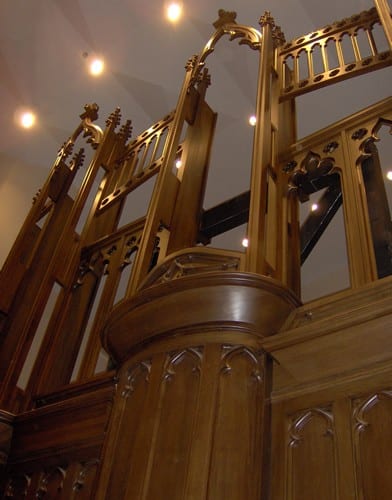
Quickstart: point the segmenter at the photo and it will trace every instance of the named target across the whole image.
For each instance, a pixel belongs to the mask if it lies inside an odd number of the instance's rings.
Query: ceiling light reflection
[[[242,241],[242,246],[246,248],[248,247],[249,241],[248,243],[248,238],[244,238]]]
[[[387,179],[392,181],[392,170],[388,171],[386,175]]]
[[[171,1],[173,2],[168,3],[166,7],[166,16],[169,21],[174,23],[178,21],[180,18],[182,14],[182,5],[181,3],[176,1]]]
[[[311,211],[313,212],[317,210],[318,209],[318,205],[317,203],[313,203],[311,206]]]
[[[257,119],[255,115],[253,115],[249,117],[249,123],[251,126],[255,126],[257,121]]]
[[[21,118],[21,125],[25,128],[30,128],[34,125],[35,121],[35,115],[31,112],[26,112],[25,114],[24,112]]]
[[[90,73],[94,76],[98,76],[103,73],[104,67],[104,62],[102,59],[96,58],[90,63],[90,65],[89,70],[90,68]]]
[[[14,117],[19,126],[26,129],[30,129],[31,128],[35,125],[36,121],[36,116],[35,114],[32,110],[26,109],[22,110],[20,110],[15,113]]]

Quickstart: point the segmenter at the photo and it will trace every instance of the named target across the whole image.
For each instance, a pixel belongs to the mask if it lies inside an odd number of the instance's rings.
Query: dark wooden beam
[[[301,263],[302,265],[313,249],[328,226],[335,214],[342,204],[342,196],[339,178],[337,174],[336,177],[330,176],[333,180],[318,202],[318,207],[316,211],[310,213],[309,215],[302,225],[300,230],[301,252]]]
[[[199,241],[204,242],[209,240],[213,237],[228,231],[245,223],[248,221],[249,212],[250,190],[235,197],[225,201],[205,211],[202,215],[199,236]]]

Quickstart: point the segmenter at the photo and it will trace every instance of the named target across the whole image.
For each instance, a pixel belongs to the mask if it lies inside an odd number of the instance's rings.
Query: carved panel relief
[[[87,500],[91,498],[91,494],[95,485],[96,474],[100,461],[97,459],[93,459],[82,463],[78,464],[78,468],[76,473],[72,479],[71,488],[72,493],[69,493],[70,497],[80,500]]]
[[[358,399],[353,401],[353,424],[352,428],[353,434],[356,474],[359,496],[360,500],[386,500],[392,497],[392,477],[391,473],[392,453],[392,390],[386,390],[367,397]]]
[[[12,498],[18,500],[25,498],[70,500],[73,499],[91,499],[99,459],[92,459],[85,462],[74,462],[60,466],[54,466],[46,467],[43,463],[42,468],[28,474],[16,471],[12,471],[8,480],[3,497],[5,499]]]
[[[31,477],[26,474],[18,474],[10,477],[8,481],[5,489],[4,498],[6,499],[10,498],[21,499],[26,498],[31,481]]]
[[[294,500],[332,500],[336,498],[336,466],[334,428],[334,420],[330,408],[312,408],[293,415],[290,419],[288,430],[288,445],[286,471],[287,499]]]
[[[116,446],[115,453],[115,465],[112,469],[109,484],[109,491],[118,498],[125,498],[126,489],[129,481],[129,475],[131,475],[137,461],[137,452],[134,445],[136,436],[137,436],[143,423],[143,411],[146,402],[152,364],[152,360],[148,359],[130,367],[126,373],[126,379],[121,386],[122,410],[121,419],[118,424],[117,440],[123,443],[121,446]],[[128,445],[123,445],[125,440]]]
[[[179,255],[173,259],[169,259],[151,272],[143,284],[143,288],[158,284],[167,282],[184,277],[193,275],[202,274],[209,272],[225,271],[229,272],[238,271],[240,267],[240,257],[232,252],[230,255],[228,252],[214,253],[205,249],[196,249]]]
[[[261,470],[254,470],[254,464],[260,464],[259,454],[262,446],[261,437],[262,420],[264,371],[263,356],[243,346],[222,346],[221,368],[216,405],[210,479],[208,490],[208,499],[221,498],[237,500],[241,498],[248,499],[259,498],[258,484]]]
[[[170,499],[184,499],[184,489],[188,468],[189,456],[198,402],[201,366],[203,358],[203,348],[196,347],[177,351],[169,354],[167,359],[160,390],[159,413],[157,426],[154,431],[155,437],[155,443],[151,468],[147,481],[148,491],[146,498],[151,499],[161,498],[163,491],[170,493]],[[155,477],[159,477],[160,481],[148,480]]]
[[[66,476],[66,469],[62,467],[57,467],[51,470],[46,471],[42,474],[40,479],[38,488],[35,496],[40,499],[45,497],[47,498],[56,499],[56,498],[60,499],[64,484],[64,480]]]

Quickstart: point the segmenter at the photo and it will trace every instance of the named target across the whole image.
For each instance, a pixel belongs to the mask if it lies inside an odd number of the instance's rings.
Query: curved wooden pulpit
[[[189,59],[176,109],[133,139],[131,121],[122,124],[119,109],[109,116],[104,130],[94,123],[98,118],[98,105],[87,105],[75,131],[61,148],[46,183],[41,188],[0,275],[0,492],[3,498],[109,499],[356,500],[392,498],[391,461],[392,437],[392,304],[392,224],[378,148],[381,135],[392,127],[392,100],[388,98],[303,139],[296,139],[295,97],[325,86],[388,66],[392,61],[392,26],[389,8],[384,0],[376,0],[376,7],[288,42],[268,12],[260,18],[260,30],[236,23],[236,13],[220,10],[213,35],[200,54]],[[210,80],[205,61],[223,36],[252,49],[259,62],[254,137],[249,190],[210,209],[202,208],[216,115],[205,99]],[[342,206],[349,278],[349,288],[301,305],[301,266]],[[247,223],[248,247],[239,252],[213,248],[213,237]],[[132,219],[132,192],[154,182],[145,216]],[[319,191],[318,209],[299,225],[299,205]],[[384,33],[387,47],[378,46],[377,29]],[[354,49],[347,56],[344,40]]]

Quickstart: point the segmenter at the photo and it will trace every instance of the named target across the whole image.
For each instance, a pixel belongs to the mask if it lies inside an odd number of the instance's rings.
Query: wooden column
[[[260,54],[256,111],[256,120],[252,159],[251,190],[248,229],[249,246],[247,250],[247,269],[252,272],[266,274],[268,268],[265,257],[264,244],[266,230],[265,211],[267,196],[267,169],[271,165],[272,157],[271,104],[271,75],[274,51],[273,47],[272,30],[273,19],[267,14],[261,18],[262,40]]]
[[[172,499],[254,499],[267,498],[268,485],[267,470],[269,458],[268,449],[270,360],[259,347],[263,338],[277,332],[287,315],[298,305],[293,294],[274,280],[240,272],[204,272],[194,275],[181,277],[168,282],[151,283],[135,297],[118,306],[113,312],[104,334],[106,347],[122,366],[119,375],[119,384],[111,427],[107,436],[105,457],[95,498],[127,498],[154,499],[167,495]]]

